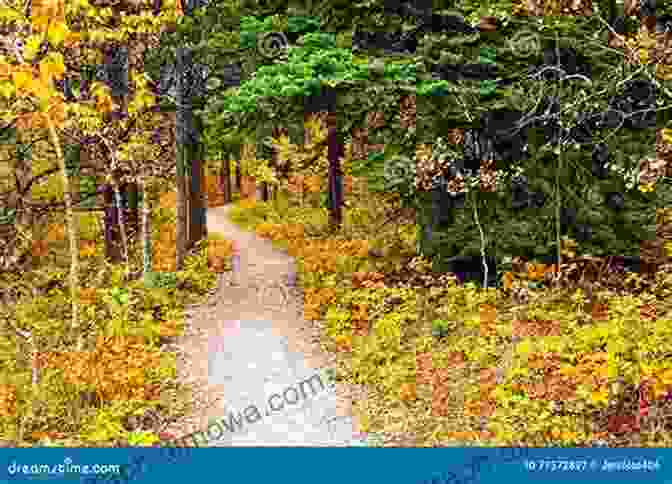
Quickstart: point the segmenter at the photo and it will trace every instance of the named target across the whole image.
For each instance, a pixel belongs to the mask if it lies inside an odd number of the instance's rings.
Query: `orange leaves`
[[[65,227],[62,225],[52,224],[48,226],[48,231],[46,239],[48,241],[57,241],[64,240],[65,236]]]
[[[640,362],[640,373],[642,376],[641,386],[646,390],[647,397],[652,400],[658,399],[666,396],[670,390],[672,383],[672,368],[665,367],[661,368],[657,368]]]
[[[608,320],[609,316],[609,310],[608,305],[604,304],[596,303],[592,305],[591,312],[591,316],[595,321],[604,320]]]
[[[550,437],[557,441],[557,440],[561,440],[565,442],[573,442],[578,437],[578,433],[575,432],[565,431],[557,428],[553,428],[549,433]]]
[[[208,203],[208,207],[216,207],[224,205],[224,194],[219,184],[218,177],[206,175],[203,180],[204,181],[203,185],[204,185],[203,189],[207,194]]]
[[[85,240],[80,241],[80,246],[79,253],[81,257],[91,257],[95,255],[96,251],[96,245],[95,241]]]
[[[44,18],[48,19],[52,18],[64,21],[65,17],[64,0],[38,0],[33,3],[31,10],[31,20],[34,25],[39,23],[39,19]]]
[[[144,398],[149,390],[145,385],[145,369],[157,367],[160,363],[160,351],[146,351],[143,338],[126,336],[111,338],[99,337],[94,352],[60,352],[40,353],[39,359],[43,367],[63,369],[63,376],[67,383],[82,387],[96,387],[100,398],[106,401],[121,399]]]
[[[302,193],[304,190],[304,181],[305,177],[296,175],[294,175],[289,177],[288,184],[288,189],[290,193]]]
[[[405,383],[401,385],[398,393],[400,400],[405,401],[405,402],[415,400],[417,397],[416,388],[415,384],[411,383]]]
[[[343,178],[343,189],[346,194],[350,193],[353,191],[354,183],[354,178],[351,176],[346,176],[344,177]]]
[[[298,175],[291,175],[288,180],[288,190],[292,193],[318,193],[326,189],[327,178],[315,175],[308,176]],[[353,186],[353,176],[344,176],[343,181],[344,193],[351,193]]]
[[[505,272],[503,276],[503,286],[505,290],[509,290],[512,288],[515,277],[513,273],[511,272]]]
[[[433,367],[432,356],[430,352],[425,352],[416,354],[416,381],[422,384],[427,384],[431,383],[432,379],[432,373]]]
[[[479,310],[480,318],[480,332],[481,336],[492,336],[496,335],[496,325],[497,311],[496,307],[492,305],[487,305],[485,304],[480,306]]]
[[[80,288],[80,302],[83,304],[94,304],[97,299],[97,288]]]
[[[556,271],[556,265],[551,265],[537,264],[527,263],[527,272],[528,279],[533,280],[543,280],[546,273],[548,273]]]
[[[169,209],[176,207],[176,197],[177,193],[175,191],[171,191],[162,194],[159,199],[159,204],[160,208],[164,208]]]
[[[48,241],[42,240],[32,240],[32,247],[31,252],[32,256],[37,257],[44,257],[49,254],[48,245]]]
[[[353,327],[353,334],[360,336],[364,336],[368,335],[369,327],[369,311],[368,304],[364,303],[354,305],[351,311],[351,319]]]
[[[338,351],[343,352],[348,352],[352,351],[352,335],[345,335],[341,334],[336,336],[335,339],[337,346]]]
[[[518,337],[532,337],[555,336],[559,336],[561,332],[559,321],[553,320],[514,320],[512,323],[512,335]]]
[[[384,278],[384,274],[379,273],[375,272],[354,272],[352,275],[352,283],[354,288],[381,288],[385,287],[383,282]]]
[[[336,293],[335,288],[304,288],[304,319],[309,320],[316,320],[320,319],[322,308],[327,306],[335,301]]]
[[[432,416],[446,416],[450,413],[447,404],[451,397],[451,389],[450,384],[452,377],[452,368],[460,368],[464,366],[465,362],[464,354],[460,352],[450,352],[447,356],[448,360],[447,362],[448,368],[433,368],[432,352],[425,352],[416,354],[416,376],[415,380],[417,384],[422,385],[432,384]]]
[[[557,269],[557,265],[551,265],[527,263],[524,268],[519,269],[525,272],[505,272],[503,276],[503,288],[508,291],[512,289],[516,280],[525,278],[530,281],[541,281],[545,280],[547,274],[554,273]]]
[[[256,227],[255,232],[259,237],[266,238],[273,240],[283,240],[287,241],[299,239],[303,239],[305,231],[304,226],[300,224],[278,224],[262,223]]]
[[[452,432],[448,432],[446,436],[448,439],[455,440],[461,442],[465,442],[482,441],[487,439],[493,437],[492,432],[486,431],[456,431]]]
[[[207,249],[208,267],[215,272],[224,272],[226,260],[233,254],[233,246],[231,241],[225,240],[209,240]]]
[[[368,320],[368,304],[364,303],[355,304],[352,310],[351,318],[355,320]]]
[[[163,337],[174,337],[178,336],[182,333],[181,329],[181,325],[178,321],[174,320],[170,320],[166,321],[161,321],[159,324],[159,335]]]
[[[640,318],[644,320],[656,321],[656,317],[657,313],[656,306],[651,304],[645,304],[640,307]]]
[[[152,245],[152,258],[153,270],[159,272],[174,272],[176,268],[176,238],[175,231],[176,229],[174,224],[167,224],[166,226],[162,226],[162,229],[159,235],[159,240],[154,242]]]
[[[16,414],[16,389],[14,385],[0,384],[0,416],[8,417]]]
[[[464,415],[472,417],[490,417],[495,411],[496,407],[492,400],[495,396],[490,392],[486,393],[482,391],[479,398],[465,401],[464,410]],[[488,399],[483,399],[484,395],[486,395]]]
[[[319,193],[322,189],[323,181],[323,177],[314,175],[306,178],[304,182],[305,189],[310,193]]]
[[[299,247],[294,247],[297,251],[303,265],[303,269],[307,272],[335,272],[337,268],[337,264],[339,257],[345,256],[356,257],[364,257],[368,253],[369,245],[367,241],[346,241],[328,240],[326,241],[306,241]]]

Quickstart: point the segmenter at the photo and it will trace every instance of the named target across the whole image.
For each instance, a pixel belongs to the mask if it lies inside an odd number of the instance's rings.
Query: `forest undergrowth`
[[[175,192],[165,186],[158,205],[152,212],[153,269],[145,281],[141,275],[143,264],[140,237],[131,237],[130,263],[110,264],[104,257],[102,212],[79,213],[81,273],[85,347],[77,351],[72,334],[64,332],[63,324],[70,316],[67,280],[69,249],[63,221],[54,217],[26,238],[24,253],[31,258],[30,270],[24,273],[6,272],[0,274],[3,302],[1,309],[0,356],[0,440],[4,446],[30,447],[35,446],[144,446],[159,443],[162,430],[192,412],[193,390],[176,378],[176,354],[169,348],[183,332],[185,307],[203,302],[216,285],[216,270],[230,270],[231,244],[215,234],[199,242],[188,252],[183,270],[175,272]]]
[[[327,210],[320,206],[320,195],[283,192],[271,202],[242,200],[229,212],[232,221],[298,256],[299,278],[304,294],[304,318],[325,322],[324,348],[342,354],[339,378],[368,386],[371,396],[357,407],[364,432],[399,432],[412,436],[413,446],[479,445],[572,446],[669,446],[670,413],[672,409],[671,310],[672,267],[665,266],[655,274],[628,272],[605,258],[576,255],[574,242],[566,239],[561,270],[513,257],[510,268],[498,274],[498,287],[485,290],[475,283],[461,284],[453,274],[432,273],[430,261],[416,255],[417,228],[411,215],[402,211],[395,197],[370,193],[357,180],[344,212],[344,227],[336,232],[329,227]],[[669,227],[670,220],[659,213],[659,226]],[[395,213],[401,214],[393,223],[379,224]]]

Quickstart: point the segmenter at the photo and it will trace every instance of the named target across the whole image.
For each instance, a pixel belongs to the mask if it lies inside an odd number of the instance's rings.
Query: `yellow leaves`
[[[53,46],[58,47],[62,44],[68,35],[69,31],[68,27],[63,23],[58,22],[50,24],[47,36],[49,41]]]
[[[532,343],[529,339],[525,339],[517,344],[516,347],[516,353],[524,357],[530,354],[532,350]]]
[[[668,128],[666,128],[662,130],[662,138],[664,143],[667,144],[672,144],[672,129]]]
[[[149,92],[145,90],[141,90],[136,93],[133,99],[129,104],[128,108],[129,114],[133,114],[140,111],[144,108],[150,108],[155,105],[156,101],[155,97]]]
[[[664,371],[658,376],[658,377],[660,381],[663,385],[672,385],[672,369],[668,369]]]
[[[656,63],[656,77],[657,77],[663,80],[672,80],[672,66],[665,64],[658,63],[657,65]]]
[[[602,390],[600,391],[595,391],[591,392],[590,397],[591,403],[598,405],[608,405],[609,394],[608,390]]]
[[[14,94],[16,90],[12,84],[8,82],[0,82],[0,96],[4,97],[6,99],[11,99]]]
[[[16,69],[11,75],[12,81],[15,87],[19,91],[28,91],[33,83],[32,71],[25,69]]]
[[[638,186],[638,190],[641,192],[646,193],[651,192],[655,190],[655,183],[649,183],[647,184],[646,184]]]
[[[42,36],[38,34],[34,34],[27,37],[24,42],[23,52],[22,54],[24,58],[27,62],[31,62],[35,57],[39,51],[42,43]]]

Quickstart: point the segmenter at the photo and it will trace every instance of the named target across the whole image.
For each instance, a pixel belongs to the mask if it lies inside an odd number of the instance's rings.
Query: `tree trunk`
[[[68,230],[70,246],[71,263],[70,272],[70,284],[72,304],[72,319],[71,323],[73,336],[77,338],[77,348],[80,352],[84,346],[84,334],[80,332],[79,321],[79,248],[78,233],[73,211],[72,200],[70,190],[70,184],[60,143],[56,130],[50,118],[47,116],[45,117],[48,127],[51,140],[55,148],[62,175],[64,188],[64,194],[66,209],[66,219]]]
[[[182,145],[177,145],[177,165],[176,188],[176,271],[182,270],[184,258],[186,253],[187,235],[187,217],[186,194],[185,157],[186,146]]]
[[[239,157],[236,161],[236,189],[240,194],[241,186],[242,175],[241,170],[241,162]]]
[[[223,193],[224,204],[231,203],[232,199],[232,189],[230,171],[230,162],[228,156],[222,164],[220,172],[220,186]]]
[[[123,259],[127,265],[129,263],[128,246],[128,240],[126,231],[125,222],[123,219],[123,207],[119,185],[116,173],[112,172],[111,180],[115,198],[115,202],[117,218],[117,223],[118,223],[122,241],[122,249]]]
[[[192,146],[189,151],[191,160],[191,170],[190,204],[189,243],[188,245],[190,249],[194,247],[197,242],[206,236],[206,205],[204,185],[204,174],[202,158],[202,146],[200,143],[196,146]]]
[[[151,258],[152,254],[151,225],[151,203],[149,189],[149,185],[143,175],[140,178],[140,190],[143,195],[142,210],[142,223],[141,236],[143,244],[143,277],[146,277],[148,273],[152,271],[152,262]]]
[[[105,214],[104,218],[105,232],[105,257],[111,264],[119,263],[123,258],[121,250],[121,244],[117,242],[121,238],[117,238],[118,224],[116,223],[117,217],[117,212],[113,189],[111,184],[107,184],[104,194]]]
[[[342,204],[343,200],[342,193],[342,174],[340,164],[340,159],[343,155],[343,148],[342,144],[338,143],[336,121],[335,113],[331,112],[327,118],[328,124],[328,149],[329,171],[329,194],[331,202],[329,217],[329,223],[332,228],[339,229],[342,224]]]

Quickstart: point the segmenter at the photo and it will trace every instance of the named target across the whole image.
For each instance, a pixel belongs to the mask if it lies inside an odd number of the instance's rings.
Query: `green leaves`
[[[145,287],[150,288],[175,288],[177,281],[177,277],[175,273],[163,272],[146,272],[144,279]]]
[[[7,207],[0,207],[0,224],[4,225],[7,224],[12,224],[15,222],[16,214],[16,209],[10,209]]]

